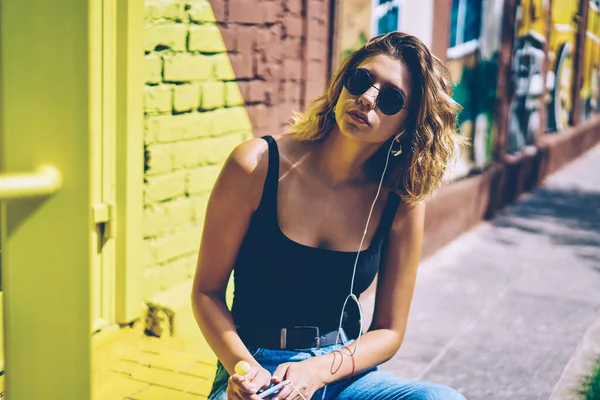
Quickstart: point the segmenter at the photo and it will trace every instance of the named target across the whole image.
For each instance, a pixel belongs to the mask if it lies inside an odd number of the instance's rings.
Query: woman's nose
[[[378,90],[375,86],[371,86],[368,90],[359,97],[359,102],[364,105],[370,107],[368,108],[372,109],[375,107],[376,99],[378,94]]]

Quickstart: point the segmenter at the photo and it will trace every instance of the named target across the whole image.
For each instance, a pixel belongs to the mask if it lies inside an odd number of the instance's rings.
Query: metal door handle
[[[33,173],[24,173],[0,174],[0,201],[10,199],[35,197],[52,195],[60,189],[62,185],[62,177],[60,171],[54,167],[50,166],[43,166]]]

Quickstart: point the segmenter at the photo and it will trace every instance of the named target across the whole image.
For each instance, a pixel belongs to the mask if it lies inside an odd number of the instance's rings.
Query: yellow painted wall
[[[144,176],[143,263],[142,295],[146,299],[193,276],[208,195],[224,161],[233,148],[242,141],[253,137],[252,130],[227,52],[208,1],[194,1],[187,4],[176,0],[146,1],[145,56],[145,144],[147,159],[147,169]]]

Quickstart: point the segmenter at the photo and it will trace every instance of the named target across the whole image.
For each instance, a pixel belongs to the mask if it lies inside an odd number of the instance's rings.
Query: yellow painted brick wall
[[[144,266],[143,295],[146,299],[193,276],[208,195],[226,157],[237,144],[253,137],[251,126],[229,57],[209,3],[202,0],[146,0],[145,55],[145,137],[146,161],[143,228],[144,242],[143,262]]]

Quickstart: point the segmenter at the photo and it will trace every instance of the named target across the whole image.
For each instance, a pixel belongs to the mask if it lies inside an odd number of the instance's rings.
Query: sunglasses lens
[[[364,94],[368,90],[371,85],[371,80],[368,72],[362,69],[355,69],[348,71],[346,78],[345,87],[349,93],[354,96],[358,96]]]
[[[367,92],[372,85],[372,78],[368,71],[359,68],[355,68],[348,71],[345,79],[344,86],[349,93],[354,96],[359,96]],[[377,105],[381,112],[386,115],[393,115],[399,112],[404,107],[404,98],[399,90],[392,88],[385,88],[380,91],[377,97]]]
[[[388,115],[392,115],[397,113],[401,110],[404,105],[404,99],[401,93],[396,89],[390,88],[386,88],[380,92],[377,101],[377,105],[383,114]]]

